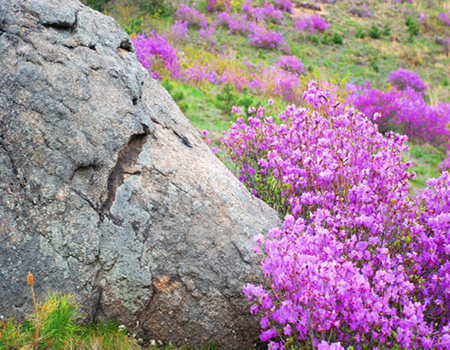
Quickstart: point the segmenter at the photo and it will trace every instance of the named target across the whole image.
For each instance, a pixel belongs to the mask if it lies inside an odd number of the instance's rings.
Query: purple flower
[[[276,336],[277,335],[277,331],[274,329],[270,329],[266,331],[262,331],[260,337],[261,341],[266,341]]]

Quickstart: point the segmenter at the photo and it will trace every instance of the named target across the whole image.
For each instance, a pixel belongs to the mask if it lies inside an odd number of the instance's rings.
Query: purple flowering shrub
[[[278,62],[277,60],[276,65],[280,67],[284,70],[292,73],[298,75],[304,73],[304,68],[303,64],[300,59],[299,59],[295,56],[286,56],[284,55],[279,57]]]
[[[162,75],[169,73],[172,78],[179,78],[181,74],[181,66],[179,58],[177,54],[177,50],[168,43],[163,35],[160,35],[155,32],[151,31],[147,34],[137,34],[135,38],[132,40],[135,48],[138,61],[149,71],[152,78],[157,79],[161,79]]]
[[[275,0],[275,7],[279,8],[281,10],[289,13],[293,13],[294,5],[290,0]]]
[[[269,4],[266,0],[263,7],[253,7],[251,4],[253,0],[248,0],[244,2],[241,8],[242,12],[247,14],[250,18],[258,22],[270,21],[281,24],[284,22],[284,17],[282,11],[274,6]]]
[[[445,14],[441,12],[437,17],[441,22],[449,26],[450,26],[450,13],[447,13]]]
[[[182,5],[176,10],[175,15],[183,21],[187,22],[190,26],[197,28],[203,28],[207,27],[208,23],[206,17],[196,9],[188,6],[184,4],[180,4]]]
[[[419,141],[431,143],[435,145],[445,145],[449,143],[450,137],[450,132],[448,125],[450,122],[450,104],[439,102],[435,105],[428,105],[424,99],[423,93],[418,92],[409,86],[408,83],[413,83],[415,88],[424,87],[411,80],[406,83],[396,78],[391,81],[403,87],[402,92],[396,88],[386,92],[372,89],[369,83],[362,87],[357,87],[349,97],[350,102],[358,109],[379,125],[380,132],[384,133],[391,130],[407,135],[410,138]]]
[[[350,13],[357,16],[362,17],[369,17],[372,15],[371,14],[365,2],[357,5],[354,0],[351,1],[351,6],[349,10]]]
[[[188,24],[186,21],[176,20],[175,21],[171,28],[171,32],[174,37],[182,41],[188,38],[189,38],[188,31]]]
[[[326,22],[324,18],[319,15],[315,14],[310,17],[301,16],[297,18],[295,22],[294,23],[294,30],[298,32],[309,31],[312,35],[315,31],[324,32],[327,28],[331,27]]]
[[[222,25],[226,26],[229,30],[231,35],[234,32],[241,34],[245,34],[247,30],[247,14],[241,14],[235,13],[232,15],[227,12],[222,12],[217,14],[216,25]]]
[[[404,90],[407,86],[413,89],[417,92],[423,92],[429,87],[425,84],[424,84],[418,74],[415,72],[400,68],[396,70],[389,73],[389,78],[386,80],[399,90]]]
[[[254,238],[259,245],[255,251],[263,250],[262,268],[270,287],[246,285],[243,292],[253,302],[251,313],[261,313],[261,340],[270,341],[269,349],[284,349],[307,344],[314,349],[392,349],[447,349],[450,343],[449,325],[450,279],[449,271],[450,243],[450,174],[444,173],[413,199],[408,195],[409,179],[415,176],[407,171],[410,165],[401,162],[401,151],[406,150],[405,137],[391,133],[384,137],[369,119],[348,105],[338,102],[333,93],[319,88],[312,82],[303,96],[305,107],[290,106],[276,118],[268,116],[263,106],[245,123],[241,117],[224,136],[223,142],[237,168],[239,178],[254,193],[285,215],[282,227],[272,229],[266,237],[259,235]]]
[[[248,44],[258,48],[274,49],[276,48],[281,50],[284,52],[289,53],[290,51],[289,45],[285,41],[282,33],[275,31],[271,31],[266,28],[263,23],[250,22],[248,25],[248,37],[249,39]]]

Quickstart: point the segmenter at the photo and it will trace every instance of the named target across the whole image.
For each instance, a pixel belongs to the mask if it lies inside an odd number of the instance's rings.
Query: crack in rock
[[[138,160],[144,145],[147,140],[147,135],[150,135],[150,128],[146,125],[142,124],[144,131],[143,133],[132,135],[127,143],[120,152],[117,161],[110,174],[108,179],[106,199],[103,204],[100,212],[101,218],[110,214],[110,210],[116,198],[117,189],[123,184],[125,175],[134,174],[138,174],[141,172],[136,168],[138,165]]]

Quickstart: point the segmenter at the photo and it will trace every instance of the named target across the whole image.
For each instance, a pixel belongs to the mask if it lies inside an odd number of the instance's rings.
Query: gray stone
[[[279,224],[276,213],[249,193],[211,152],[168,94],[139,64],[129,38],[115,21],[72,0],[0,0],[0,315],[20,319],[33,309],[26,281],[28,270],[34,273],[36,294],[40,300],[49,290],[73,294],[82,306],[86,320],[116,318],[144,337],[175,343],[198,344],[209,341],[242,350],[257,339],[259,327],[257,319],[248,313],[248,304],[241,292],[244,283],[262,281],[259,264],[251,252],[253,236]]]

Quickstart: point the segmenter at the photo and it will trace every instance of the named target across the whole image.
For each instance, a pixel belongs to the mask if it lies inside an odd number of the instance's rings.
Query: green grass
[[[406,161],[411,161],[413,165],[410,170],[416,172],[416,178],[410,182],[413,188],[420,188],[424,187],[428,179],[438,177],[440,173],[438,166],[446,157],[445,152],[429,144],[410,144],[410,150],[403,153],[403,156]]]
[[[45,301],[38,305],[39,333],[38,350],[45,350],[220,350],[220,346],[210,343],[199,346],[185,345],[178,347],[171,345],[158,344],[154,342],[137,339],[116,321],[100,322],[95,321],[83,326],[78,323],[81,316],[78,305],[71,296],[54,293],[47,295]],[[0,350],[32,350],[34,342],[36,321],[35,316],[30,314],[23,322],[18,323],[11,319],[4,322],[0,321]]]

